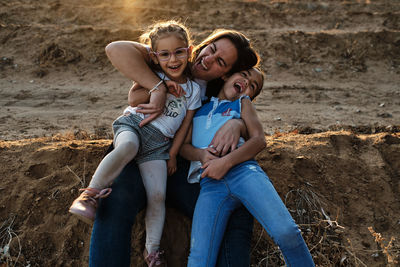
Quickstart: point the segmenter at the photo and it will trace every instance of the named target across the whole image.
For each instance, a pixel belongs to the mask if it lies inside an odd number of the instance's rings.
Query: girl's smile
[[[186,42],[175,35],[169,35],[159,39],[156,43],[156,52],[151,54],[153,61],[160,66],[163,71],[170,79],[179,83],[185,83],[187,79],[184,73],[186,67],[188,63],[188,58],[191,52],[191,48],[187,48]]]
[[[218,95],[218,98],[233,101],[237,99],[241,96],[246,95],[252,99],[258,94],[262,87],[263,79],[261,72],[253,68],[253,69],[243,71],[235,73],[229,77],[224,77],[225,83],[222,89]]]

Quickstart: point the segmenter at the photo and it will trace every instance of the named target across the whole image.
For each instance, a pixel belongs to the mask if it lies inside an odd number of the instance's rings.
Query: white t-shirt
[[[180,85],[184,91],[185,95],[181,97],[177,98],[171,94],[167,93],[167,98],[164,110],[162,114],[152,121],[150,123],[162,132],[166,137],[173,138],[176,132],[179,128],[182,122],[186,115],[186,110],[195,110],[201,106],[200,87],[197,83],[191,80],[187,79],[186,83]],[[137,112],[137,107],[128,106],[124,111],[124,115],[128,112],[139,116],[143,118],[150,116],[151,115],[145,115]],[[157,74],[160,78],[166,80],[170,80],[165,74],[161,72],[157,72]]]

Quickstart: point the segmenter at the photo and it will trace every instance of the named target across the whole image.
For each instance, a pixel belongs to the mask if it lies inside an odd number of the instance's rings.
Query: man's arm
[[[150,91],[152,89],[157,85],[158,90],[152,91],[149,104],[141,104],[139,107],[141,108],[140,112],[146,114],[152,114],[142,121],[140,125],[142,126],[149,122],[162,113],[166,98],[167,89],[163,83],[159,84],[160,78],[152,71],[148,65],[150,58],[146,47],[140,43],[129,41],[116,41],[118,42],[113,42],[107,45],[105,49],[107,56],[116,69],[117,69],[128,78],[138,83],[143,87]]]
[[[150,61],[150,57],[147,50],[147,47],[142,44],[137,42],[127,41],[117,41],[111,43],[106,46],[105,50],[108,57],[113,66],[120,71],[123,75],[132,80],[138,83],[143,87],[150,90],[152,88],[160,81],[160,78],[150,69],[149,65]],[[165,85],[160,85],[160,88],[164,86]],[[164,87],[164,88],[166,92],[166,88]]]
[[[135,107],[139,105],[139,104],[148,103],[150,99],[150,95],[148,94],[148,90],[144,88],[140,85],[138,83],[134,82],[128,94],[128,104],[133,107]]]

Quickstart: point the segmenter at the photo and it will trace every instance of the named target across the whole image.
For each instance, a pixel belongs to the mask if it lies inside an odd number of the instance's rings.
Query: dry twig
[[[22,247],[21,246],[20,240],[17,234],[13,231],[12,227],[16,216],[12,216],[3,222],[0,228],[0,263],[4,262],[8,265],[5,266],[11,266],[11,263],[14,262],[13,266],[15,267],[21,254]],[[11,243],[14,238],[16,238],[18,242],[18,254],[16,258],[11,255],[10,251],[10,247]]]

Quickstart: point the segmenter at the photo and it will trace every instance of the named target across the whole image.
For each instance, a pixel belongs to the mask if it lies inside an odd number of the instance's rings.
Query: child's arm
[[[184,119],[180,127],[176,133],[173,140],[169,153],[170,159],[167,161],[168,173],[169,176],[173,174],[176,170],[177,166],[176,161],[176,157],[181,147],[184,142],[185,138],[189,131],[190,126],[194,115],[195,114],[195,110],[188,110]],[[191,131],[190,129],[190,133],[191,135]]]
[[[250,100],[245,98],[246,99],[242,99],[242,108],[241,115],[243,120],[245,124],[249,135],[249,139],[241,146],[235,150],[221,158],[219,158],[206,162],[202,167],[204,170],[201,176],[204,177],[210,177],[216,179],[220,179],[234,166],[238,164],[251,159],[255,157],[266,145],[265,138],[262,126],[257,116],[256,111]]]

